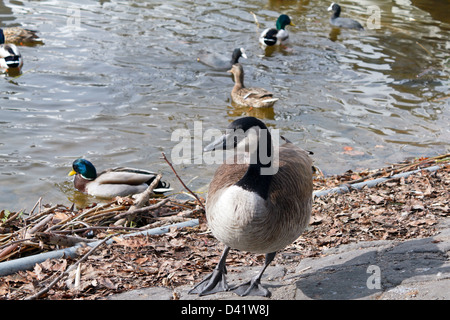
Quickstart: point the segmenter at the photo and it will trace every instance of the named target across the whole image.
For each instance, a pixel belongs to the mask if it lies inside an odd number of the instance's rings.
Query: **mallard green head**
[[[78,159],[73,162],[72,166],[73,170],[69,173],[69,176],[76,175],[74,174],[79,174],[84,178],[88,180],[95,180],[97,176],[96,170],[93,164],[87,160],[83,159]]]
[[[281,15],[280,15],[276,22],[276,28],[279,30],[284,30],[287,25],[296,26],[292,22],[288,15],[284,14],[283,14]]]

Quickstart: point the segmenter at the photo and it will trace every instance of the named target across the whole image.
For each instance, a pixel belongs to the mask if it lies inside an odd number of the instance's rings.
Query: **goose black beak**
[[[229,135],[222,135],[222,136],[218,138],[209,144],[204,148],[204,152],[212,151],[217,150],[222,150],[226,149],[227,143],[227,136]]]

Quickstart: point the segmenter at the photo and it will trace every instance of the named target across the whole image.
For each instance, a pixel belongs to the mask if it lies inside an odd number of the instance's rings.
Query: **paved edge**
[[[259,297],[241,297],[231,292],[219,293],[202,297],[187,294],[191,286],[183,286],[172,289],[163,287],[144,288],[113,295],[107,298],[114,300],[170,300],[175,298],[182,300],[291,300],[374,299],[402,300],[407,299],[450,299],[450,239],[450,218],[444,218],[438,226],[439,233],[432,237],[402,241],[374,241],[353,243],[326,250],[321,258],[305,258],[300,263],[270,266],[265,272],[262,282],[272,293],[271,298]],[[237,267],[229,268],[228,279],[230,286],[246,281],[256,274],[262,266],[255,267]]]

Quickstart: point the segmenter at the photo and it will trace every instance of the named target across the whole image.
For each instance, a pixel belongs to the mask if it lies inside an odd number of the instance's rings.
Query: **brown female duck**
[[[272,107],[279,98],[273,98],[273,93],[266,90],[262,88],[256,88],[254,87],[248,88],[244,86],[244,71],[242,65],[239,63],[233,65],[231,69],[227,72],[233,73],[235,84],[231,92],[232,99],[235,103],[239,105],[257,108]]]
[[[6,43],[10,43],[18,45],[31,44],[29,43],[39,42],[39,38],[36,32],[37,31],[27,29],[20,27],[8,27],[3,29],[4,34]]]

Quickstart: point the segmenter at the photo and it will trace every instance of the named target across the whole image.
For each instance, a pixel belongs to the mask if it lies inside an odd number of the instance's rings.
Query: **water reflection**
[[[419,8],[424,11],[428,12],[431,16],[433,20],[437,20],[447,24],[450,23],[450,18],[448,14],[450,11],[450,2],[446,1],[432,0],[431,1],[427,0],[411,0],[411,2],[415,7]]]
[[[0,208],[20,209],[31,207],[41,195],[45,202],[75,202],[71,182],[66,176],[73,159],[84,156],[107,167],[123,165],[161,171],[176,189],[177,181],[160,157],[162,151],[169,155],[173,144],[171,133],[178,128],[192,128],[193,121],[203,121],[204,130],[212,127],[223,130],[235,118],[245,115],[257,116],[296,144],[314,152],[316,164],[327,174],[364,167],[377,167],[413,156],[428,156],[447,151],[450,143],[449,120],[449,64],[448,56],[450,32],[447,3],[440,1],[390,1],[372,0],[340,2],[345,14],[366,24],[368,6],[375,5],[381,9],[380,29],[368,29],[361,32],[332,29],[326,9],[332,1],[259,1],[143,1],[98,1],[84,0],[80,2],[61,1],[40,2],[0,1],[0,27],[20,25],[37,30],[46,44],[40,46],[20,48],[25,60],[22,76],[1,75],[0,84]],[[244,47],[249,58],[243,62],[250,85],[271,89],[279,99],[273,109],[247,109],[233,105],[229,99],[233,83],[229,74],[213,71],[196,61],[197,53],[203,49],[226,54],[237,47]],[[258,35],[252,11],[262,27],[272,26],[280,13],[287,13],[297,26],[289,28],[290,40],[286,47],[260,49]],[[191,164],[177,168],[186,181],[198,176],[190,185],[194,190],[208,184],[215,166]],[[67,8],[80,9],[80,26],[75,28],[67,21],[74,13]],[[342,152],[349,145],[357,152],[350,154]]]
[[[275,119],[275,113],[274,108],[255,108],[243,107],[238,105],[233,102],[231,102],[232,108],[229,108],[229,112],[227,113],[232,119],[240,117],[249,116],[256,117],[260,119],[273,120]]]

